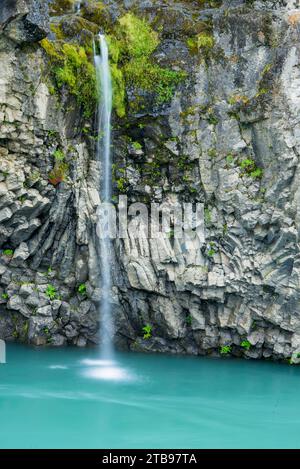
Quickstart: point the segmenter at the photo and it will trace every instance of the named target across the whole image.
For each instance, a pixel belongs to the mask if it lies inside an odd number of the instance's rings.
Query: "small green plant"
[[[209,113],[208,118],[207,116],[207,121],[212,125],[217,125],[219,121],[217,117],[212,113]]]
[[[239,165],[242,170],[242,175],[246,175],[254,179],[261,179],[263,175],[263,171],[262,169],[257,167],[255,161],[252,159],[248,158],[243,160],[239,163]]]
[[[80,284],[78,287],[78,293],[82,295],[86,295],[86,293],[87,289],[86,284]]]
[[[191,315],[189,314],[186,318],[186,322],[188,326],[191,326],[192,325],[192,321],[193,319]]]
[[[49,181],[52,185],[56,186],[57,185],[61,182],[65,181],[68,173],[69,165],[61,161],[56,161],[55,165],[52,171],[48,174]]]
[[[209,208],[205,208],[204,211],[204,220],[206,225],[210,224],[212,219],[212,214]]]
[[[54,151],[53,155],[56,161],[63,161],[65,157],[65,156],[62,150],[58,149]]]
[[[132,142],[132,144],[133,148],[137,151],[142,149],[142,145],[138,142]]]
[[[207,254],[209,257],[213,257],[216,253],[215,247],[215,243],[214,242],[210,242],[210,247],[208,251],[207,250]]]
[[[11,249],[7,249],[3,250],[3,255],[7,257],[12,257],[14,253],[15,252]]]
[[[212,34],[207,32],[203,32],[198,35],[198,48],[203,50],[207,52],[214,47],[215,42]]]
[[[241,166],[239,167],[249,173],[254,170],[256,165],[255,164],[254,160],[252,159],[247,158],[242,161],[241,162],[239,166]]]
[[[56,289],[53,285],[49,284],[46,289],[45,293],[51,301],[52,300],[53,300],[57,298],[57,293]]]
[[[214,148],[210,148],[208,151],[208,156],[212,157],[210,158],[215,158],[217,155],[217,150]]]
[[[231,346],[229,345],[224,345],[226,346],[221,346],[220,348],[220,352],[222,355],[226,355],[230,353],[231,353]]]
[[[118,191],[122,193],[125,193],[127,190],[128,182],[127,178],[123,177],[120,177],[116,182]]]
[[[2,299],[7,300],[9,297],[8,293],[2,293],[1,297],[2,295]]]
[[[240,345],[242,346],[240,347],[242,347],[248,351],[251,347],[251,343],[247,340],[243,340]]]
[[[234,161],[234,158],[232,154],[228,154],[226,157],[226,162],[229,167]]]
[[[263,175],[263,170],[260,168],[256,168],[255,170],[250,173],[250,177],[254,179],[261,179]]]
[[[150,339],[152,336],[152,326],[148,324],[146,325],[141,329],[143,330],[144,334],[143,338],[146,339]]]

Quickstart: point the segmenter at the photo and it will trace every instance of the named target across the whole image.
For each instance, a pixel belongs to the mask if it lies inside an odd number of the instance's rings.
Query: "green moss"
[[[217,155],[217,150],[214,148],[210,148],[208,151],[208,156],[212,157],[210,158],[215,158]]]
[[[113,102],[114,108],[116,112],[119,117],[124,117],[126,113],[125,98],[126,93],[125,90],[125,81],[124,76],[122,70],[118,68],[117,64],[113,63],[111,66],[111,71],[113,86]]]
[[[55,186],[59,184],[61,182],[65,181],[68,173],[69,168],[68,164],[62,161],[56,161],[53,170],[49,173],[48,177],[51,184]]]
[[[85,117],[90,117],[93,113],[96,106],[97,99],[96,78],[95,69],[90,58],[87,53],[84,47],[75,45],[61,41],[51,41],[48,39],[43,39],[40,44],[48,55],[52,64],[52,70],[55,82],[57,88],[60,89],[66,86],[69,92],[76,97],[78,103],[82,105]]]
[[[160,105],[169,102],[173,95],[177,86],[187,75],[183,72],[161,67],[153,62],[152,55],[159,43],[159,39],[158,35],[144,19],[139,18],[131,13],[128,13],[120,18],[118,26],[113,34],[108,35],[114,93],[114,106],[119,117],[123,117],[125,113],[125,90],[126,86],[132,88],[134,91],[135,98],[131,108],[136,111],[145,105],[144,100],[139,94],[140,90],[155,94],[155,104]]]
[[[74,7],[75,0],[51,0],[49,6],[50,14],[55,15],[59,15],[64,14],[70,11],[73,11]]]
[[[213,48],[215,44],[215,41],[213,35],[211,31],[204,31],[192,37],[187,39],[187,45],[191,53],[194,54],[203,53],[204,56],[207,57],[209,53]]]
[[[262,169],[257,167],[255,161],[252,159],[248,158],[240,162],[239,165],[242,170],[242,175],[246,175],[254,179],[261,179],[263,176],[263,171]]]
[[[107,23],[109,11],[106,5],[104,5],[102,1],[93,0],[89,0],[89,1],[84,2],[81,8],[81,15],[89,21],[97,24],[98,25],[102,26]]]
[[[63,161],[65,157],[65,156],[62,150],[58,149],[54,151],[53,155],[56,161]]]
[[[128,13],[119,19],[120,30],[120,39],[123,43],[123,50],[125,49],[131,58],[136,58],[149,57],[155,50],[159,43],[158,35],[144,19],[141,19],[131,13]]]
[[[198,42],[198,47],[201,51],[201,49],[207,51],[213,48],[215,43],[214,38],[212,34],[207,32],[203,32],[198,35],[198,39],[197,44]]]

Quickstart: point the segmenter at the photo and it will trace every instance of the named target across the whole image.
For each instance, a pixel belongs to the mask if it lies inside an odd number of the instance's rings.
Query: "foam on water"
[[[117,363],[112,360],[97,360],[85,359],[80,362],[86,367],[83,372],[83,376],[90,378],[99,380],[114,381],[131,381],[135,379],[135,376],[131,372],[124,368],[121,368]]]
[[[51,365],[47,368],[52,369],[64,369],[64,370],[68,368],[67,366],[63,365]]]

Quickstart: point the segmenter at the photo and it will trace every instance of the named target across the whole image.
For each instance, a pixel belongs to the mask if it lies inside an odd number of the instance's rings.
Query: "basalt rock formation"
[[[299,60],[300,7],[297,1],[176,1],[162,0],[84,1],[78,14],[72,1],[49,2],[50,18],[47,2],[35,0],[5,1],[0,6],[0,337],[42,345],[75,344],[81,346],[98,341],[99,270],[96,231],[100,167],[95,158],[94,104],[92,67],[92,37],[100,29],[110,37],[115,96],[113,135],[114,153],[114,197],[126,193],[129,203],[136,202],[166,204],[198,202],[205,206],[205,244],[196,237],[187,242],[174,238],[172,231],[167,238],[115,240],[112,258],[114,315],[117,347],[143,351],[217,355],[221,353],[252,358],[297,359],[300,352],[300,265],[299,232],[300,223],[299,160],[300,65]],[[148,338],[144,338],[143,328],[150,325]],[[138,49],[132,31],[138,31]]]

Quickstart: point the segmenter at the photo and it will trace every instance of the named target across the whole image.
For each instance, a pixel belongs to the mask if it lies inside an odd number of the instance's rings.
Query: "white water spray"
[[[78,14],[80,14],[81,10],[81,0],[77,1],[75,3],[75,12]]]
[[[107,43],[104,35],[99,34],[98,39],[98,44],[94,44],[94,56],[97,78],[97,83],[100,97],[99,101],[97,118],[98,124],[97,158],[101,167],[101,182],[99,191],[101,202],[111,202],[111,124],[112,102],[112,85],[111,74],[109,64],[109,53]],[[112,340],[114,327],[112,317],[111,304],[110,300],[111,294],[111,243],[109,237],[99,237],[99,245],[101,256],[100,262],[101,266],[101,298],[100,309],[101,319],[100,323],[101,345],[101,354],[104,359],[110,360],[113,355],[113,349]]]

